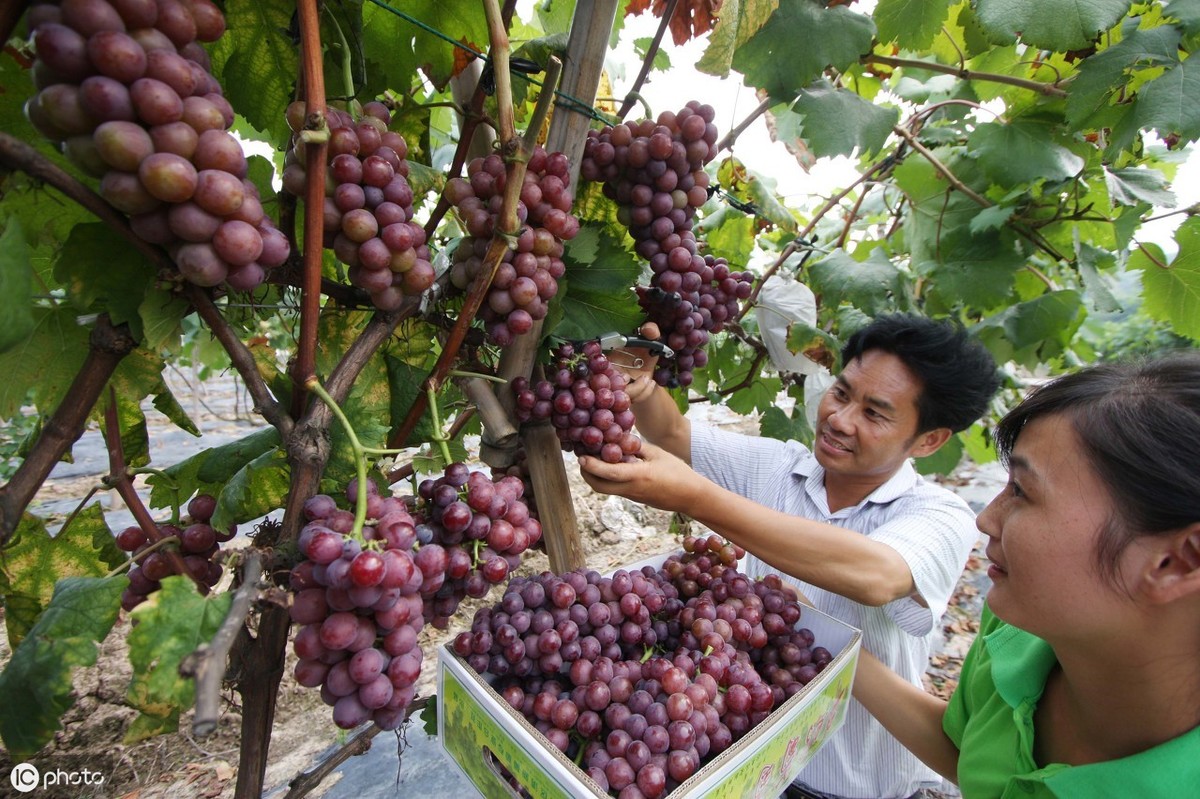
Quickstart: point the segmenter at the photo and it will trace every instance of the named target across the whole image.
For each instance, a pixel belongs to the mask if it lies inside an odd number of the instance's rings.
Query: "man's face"
[[[827,472],[827,479],[881,484],[891,477],[919,446],[917,402],[922,388],[920,381],[896,355],[878,350],[870,350],[846,365],[834,384],[820,401],[814,445],[814,455]]]

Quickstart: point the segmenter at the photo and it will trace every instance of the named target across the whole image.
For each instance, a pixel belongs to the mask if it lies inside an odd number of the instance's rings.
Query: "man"
[[[880,317],[850,337],[842,351],[843,369],[818,406],[814,446],[731,433],[691,424],[667,392],[653,383],[650,369],[634,374],[629,386],[638,430],[647,441],[640,462],[611,464],[589,457],[579,459],[583,476],[594,489],[686,514],[748,550],[741,571],[756,578],[777,569],[821,611],[863,630],[863,646],[917,686],[927,666],[932,636],[978,534],[970,507],[952,492],[921,479],[909,459],[929,455],[982,415],[1000,383],[993,358],[957,324],[900,314]],[[844,725],[801,773],[788,796],[901,799],[941,781],[853,701]]]

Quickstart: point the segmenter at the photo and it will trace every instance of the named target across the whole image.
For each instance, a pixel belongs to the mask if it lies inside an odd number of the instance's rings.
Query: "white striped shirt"
[[[721,431],[692,423],[691,453],[693,469],[725,488],[775,510],[852,530],[893,547],[909,565],[916,588],[928,607],[909,597],[878,607],[869,607],[784,575],[822,611],[863,631],[863,646],[911,683],[920,686],[928,661],[935,624],[940,620],[978,534],[969,505],[953,493],[924,480],[909,463],[857,505],[830,514],[824,483],[825,472],[810,450],[801,444]],[[855,799],[892,799],[909,796],[923,787],[939,787],[943,782],[883,728],[858,702],[852,700],[843,727],[821,748],[797,779],[821,791]],[[738,568],[748,576],[759,577],[777,570],[748,553]]]

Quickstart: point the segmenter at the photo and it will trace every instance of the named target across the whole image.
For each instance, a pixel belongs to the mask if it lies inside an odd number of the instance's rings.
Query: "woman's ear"
[[[1160,538],[1161,545],[1156,547],[1143,575],[1143,586],[1148,597],[1154,602],[1164,604],[1189,596],[1200,597],[1200,523],[1189,526],[1173,535]]]

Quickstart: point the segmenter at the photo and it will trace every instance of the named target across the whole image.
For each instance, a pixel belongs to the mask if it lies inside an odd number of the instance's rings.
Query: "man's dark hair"
[[[849,338],[842,350],[842,363],[846,364],[873,349],[894,354],[920,379],[922,387],[918,401],[918,433],[944,427],[956,432],[965,429],[982,416],[1000,384],[1000,376],[991,354],[981,343],[971,337],[960,323],[950,320],[935,320],[911,314],[888,314],[876,318]]]

